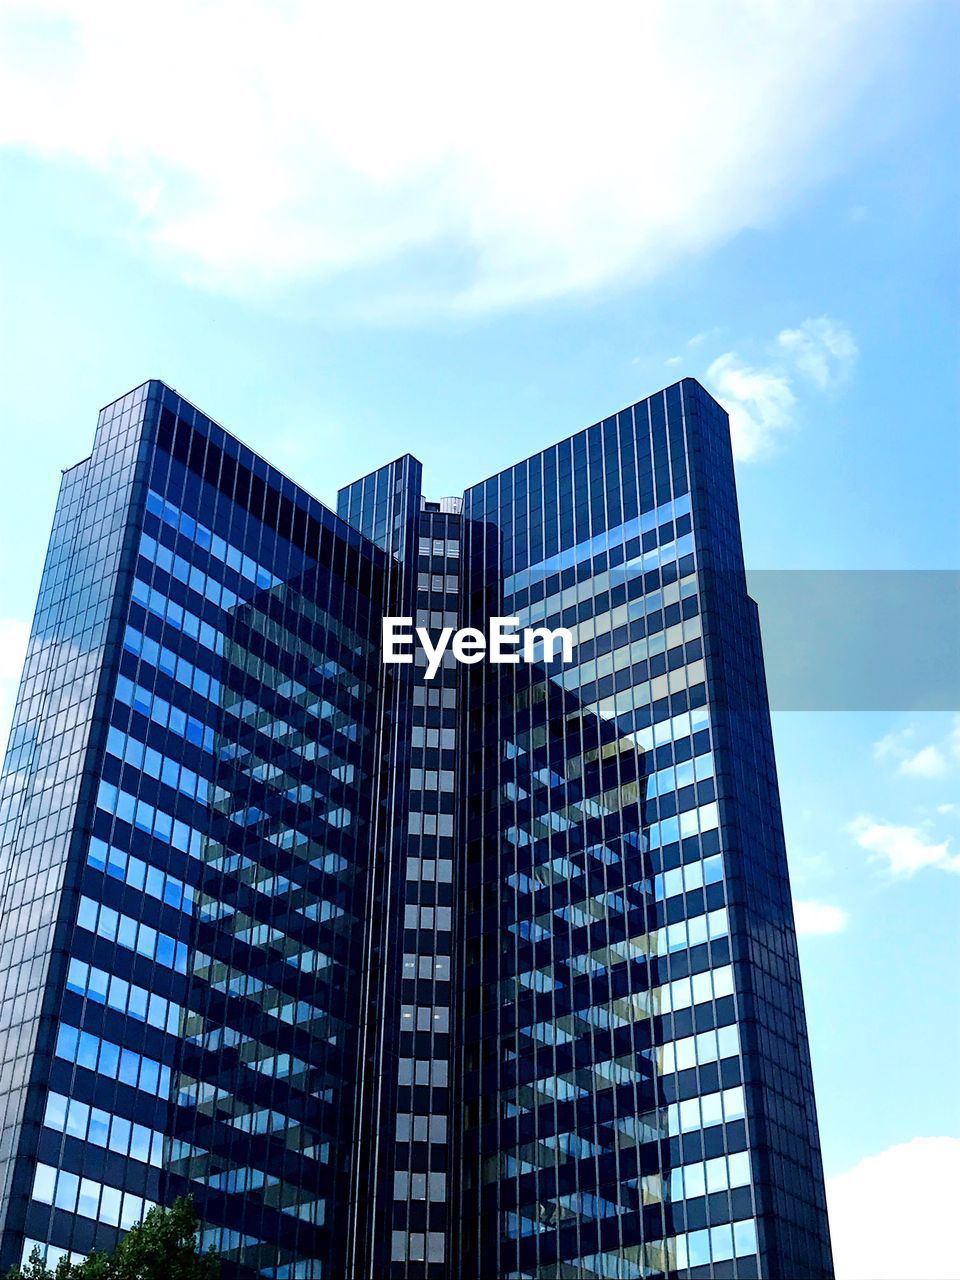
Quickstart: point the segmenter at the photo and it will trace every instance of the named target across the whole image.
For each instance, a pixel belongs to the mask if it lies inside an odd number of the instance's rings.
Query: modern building
[[[0,840],[0,1272],[38,1246],[49,1260],[111,1246],[152,1205],[192,1194],[227,1278],[429,1280],[540,1277],[830,1277],[832,1269],[814,1100],[756,609],[746,592],[727,416],[695,381],[685,380],[448,499],[425,500],[420,464],[408,454],[341,490],[335,515],[160,382],[145,383],[102,411],[91,456],[64,474],[4,770]],[[573,633],[571,662],[463,665],[447,654],[432,681],[422,664],[382,664],[383,617],[407,616],[434,634],[504,616]]]

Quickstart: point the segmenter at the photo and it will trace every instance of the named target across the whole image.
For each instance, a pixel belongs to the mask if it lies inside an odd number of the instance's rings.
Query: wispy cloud
[[[815,319],[807,319],[799,328],[782,330],[777,339],[778,347],[792,359],[798,373],[812,381],[819,389],[824,390],[844,379],[850,372],[859,354],[857,345],[848,329],[825,315]]]
[[[887,733],[873,744],[873,754],[876,759],[882,761],[901,761],[908,753],[917,732],[913,725]]]
[[[872,859],[881,862],[892,876],[907,878],[926,868],[933,867],[952,872],[960,872],[960,855],[950,853],[950,840],[934,841],[925,827],[902,825],[877,821],[868,815],[860,815],[849,824],[848,830],[859,846],[870,853]]]
[[[910,8],[856,0],[827,8],[813,0],[780,5],[744,0],[735,9],[701,0],[610,3],[585,15],[541,0],[519,6],[495,0],[478,10],[431,0],[407,7],[361,0],[345,6],[263,0],[169,0],[163,7],[112,0],[7,0],[0,22],[0,145],[90,167],[124,195],[132,214],[125,231],[153,247],[186,276],[212,287],[247,292],[293,281],[349,275],[359,293],[408,293],[419,305],[480,310],[650,277],[749,228],[765,226],[855,149],[874,116],[852,109],[898,55]]]
[[[898,772],[903,775],[932,779],[942,778],[948,771],[948,762],[939,748],[934,745],[929,745],[902,760],[898,767]]]
[[[960,1178],[960,1139],[952,1137],[919,1137],[863,1159],[851,1169],[828,1180],[827,1193],[836,1276],[838,1280],[949,1280],[956,1276],[955,1201]]]
[[[793,425],[796,400],[789,375],[773,368],[754,368],[744,363],[736,353],[728,352],[712,362],[706,373],[707,384],[729,413],[734,456],[743,461],[750,461],[768,452],[779,437]]]
[[[797,933],[801,935],[824,935],[841,933],[846,929],[849,917],[846,911],[840,906],[815,900],[795,900],[793,906]]]
[[[917,746],[918,731],[914,724],[888,734],[875,743],[873,749],[875,757],[880,761],[894,765],[897,773],[905,777],[933,780],[941,779],[960,767],[960,716],[955,716],[949,731],[936,741]]]
[[[724,331],[719,326],[714,328],[696,333],[686,343],[689,348],[695,348],[701,346],[712,338],[719,336]]]
[[[751,461],[766,455],[795,424],[798,406],[798,386],[807,383],[822,392],[842,382],[850,374],[858,354],[857,345],[850,331],[841,323],[828,316],[803,321],[798,328],[781,330],[773,344],[773,359],[763,363],[748,363],[735,351],[729,351],[714,359],[705,373],[705,381],[729,413],[734,454],[740,461]]]

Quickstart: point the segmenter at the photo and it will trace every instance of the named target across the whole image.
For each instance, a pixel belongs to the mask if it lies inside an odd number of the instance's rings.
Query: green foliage
[[[8,1280],[218,1280],[220,1269],[218,1259],[214,1253],[200,1254],[197,1244],[198,1221],[192,1202],[186,1198],[180,1198],[169,1209],[157,1206],[122,1239],[113,1254],[93,1253],[81,1262],[61,1261],[53,1272],[41,1260],[39,1249],[35,1250],[24,1267],[14,1268],[8,1275]]]

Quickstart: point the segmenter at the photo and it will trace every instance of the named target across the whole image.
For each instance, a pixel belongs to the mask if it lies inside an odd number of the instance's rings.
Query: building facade
[[[64,474],[4,770],[0,814],[0,1271],[39,1247],[49,1260],[111,1246],[153,1205],[192,1194],[226,1277],[427,1279],[453,1277],[830,1277],[832,1268],[812,1084],[756,610],[746,592],[727,417],[695,381],[685,380],[449,499],[425,499],[420,464],[407,454],[341,490],[335,515],[160,382],[148,382],[102,411],[91,457]],[[462,665],[448,653],[430,681],[419,651],[410,665],[382,664],[383,617],[406,616],[435,635],[500,616],[573,633],[572,661]]]

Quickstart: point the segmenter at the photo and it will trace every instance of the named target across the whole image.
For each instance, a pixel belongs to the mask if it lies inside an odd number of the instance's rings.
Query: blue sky
[[[789,4],[601,6],[589,21],[534,3],[519,16],[507,6],[397,8],[357,4],[345,15],[322,6],[170,3],[148,24],[149,6],[10,0],[0,6],[0,419],[9,450],[0,477],[0,669],[8,716],[61,468],[88,452],[98,407],[149,376],[161,377],[329,502],[340,484],[407,449],[423,460],[428,492],[445,495],[687,374],[700,378],[732,412],[747,563],[761,569],[957,569],[960,438],[957,422],[957,7],[946,4]],[[918,714],[879,708],[872,713],[779,712],[775,725],[821,1121],[841,1278],[949,1275],[950,1246],[930,1203],[959,1185],[960,1118],[953,1079],[959,1050],[960,731],[951,711]],[[932,1224],[918,1246],[910,1205]]]

